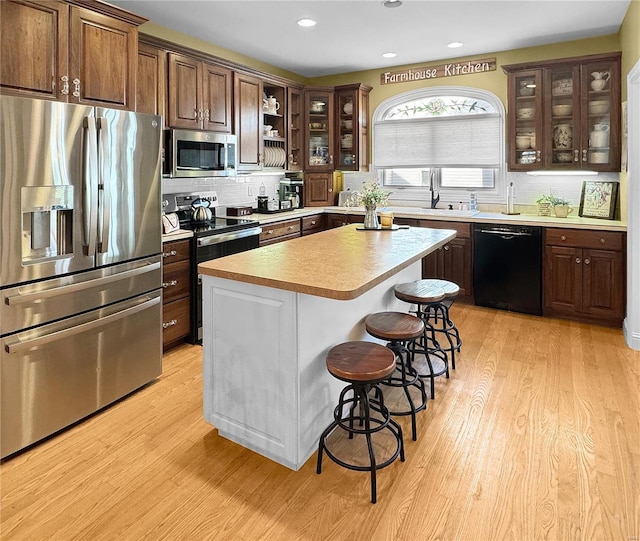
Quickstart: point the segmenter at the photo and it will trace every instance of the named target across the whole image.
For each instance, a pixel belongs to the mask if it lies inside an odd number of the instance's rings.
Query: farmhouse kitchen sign
[[[462,75],[481,73],[496,70],[496,58],[488,58],[464,62],[447,63],[434,66],[410,69],[394,72],[385,72],[381,74],[381,84],[391,84],[423,80]]]

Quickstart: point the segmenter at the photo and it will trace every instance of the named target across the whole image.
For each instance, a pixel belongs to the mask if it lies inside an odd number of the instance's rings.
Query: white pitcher
[[[609,126],[606,124],[595,124],[593,127],[593,131],[590,132],[590,146],[594,148],[601,148],[609,146]]]

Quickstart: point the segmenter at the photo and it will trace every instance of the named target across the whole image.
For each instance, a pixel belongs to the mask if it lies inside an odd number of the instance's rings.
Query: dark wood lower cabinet
[[[421,220],[418,226],[440,229],[456,229],[457,237],[442,247],[436,250],[424,258],[422,264],[422,278],[435,278],[448,280],[457,284],[460,288],[459,298],[468,301],[472,301],[473,267],[471,229],[471,223]],[[395,221],[399,223],[399,219]]]
[[[191,276],[190,245],[191,239],[181,240],[163,243],[162,262],[163,273],[162,284],[163,289],[162,294],[163,305],[162,316],[163,340],[163,351],[181,343],[189,337],[191,329],[190,320],[190,293],[191,287],[190,282]]]
[[[271,244],[273,244],[301,236],[301,222],[300,218],[295,218],[293,219],[285,220],[269,223],[262,226],[263,231],[260,235],[260,246]]]
[[[625,288],[626,282],[624,246],[624,233],[549,229],[545,232],[546,236],[543,282],[544,315],[562,317],[596,323],[620,326],[624,317],[625,307]]]

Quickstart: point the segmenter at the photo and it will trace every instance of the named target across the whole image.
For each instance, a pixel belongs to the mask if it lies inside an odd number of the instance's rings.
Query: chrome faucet
[[[433,188],[434,174],[432,171],[430,174],[430,181],[429,188],[431,196],[431,208],[434,209],[436,208],[439,201],[440,200],[439,191],[434,191]]]

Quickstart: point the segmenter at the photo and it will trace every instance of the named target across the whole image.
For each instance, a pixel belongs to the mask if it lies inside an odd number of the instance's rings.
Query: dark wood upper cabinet
[[[109,107],[135,110],[137,63],[137,27],[120,20],[74,6],[71,10],[70,69],[72,102],[94,104]]]
[[[507,141],[509,170],[526,171],[543,169],[562,170],[585,170],[619,172],[621,152],[621,96],[620,53],[614,53],[553,60],[544,62],[502,66],[508,77],[508,130]]]
[[[70,2],[48,1],[4,0],[0,4],[1,44],[3,55],[0,74],[0,84],[6,93],[78,103],[133,110],[135,106],[137,69],[138,27],[145,19],[120,10],[102,2],[81,1],[82,7]]]
[[[261,170],[263,161],[263,116],[262,112],[263,98],[263,83],[261,79],[246,74],[234,72],[234,132],[238,140],[238,171]]]
[[[168,56],[169,71],[168,126],[173,128],[200,129],[229,133],[231,132],[231,103],[232,73],[230,69],[200,60],[191,56],[170,52]]]
[[[335,148],[333,152],[337,160],[336,169],[350,171],[369,171],[369,134],[368,130],[369,96],[371,87],[358,83],[335,87],[335,97],[336,103],[334,123],[336,134]]]
[[[287,117],[287,169],[291,171],[301,171],[303,164],[303,135],[302,124],[304,116],[303,113],[303,94],[301,88],[287,87],[287,109],[286,113]]]
[[[139,43],[138,50],[137,80],[136,103],[136,111],[150,114],[165,115],[166,85],[166,52],[162,49],[143,43]]]
[[[203,62],[202,66],[203,82],[202,86],[204,111],[203,118],[203,128],[206,130],[224,132],[231,132],[232,126],[231,114],[232,92],[232,70],[209,63]]]
[[[0,3],[0,50],[2,54],[0,65],[0,83],[3,93],[14,93],[37,98],[66,100],[69,87],[68,56],[68,37],[69,5],[62,2],[52,1],[35,1],[5,0]]]

